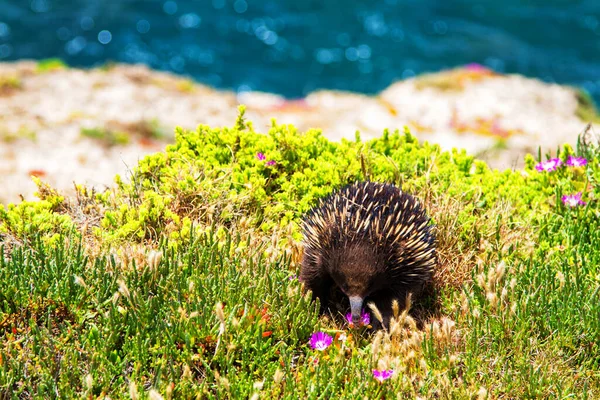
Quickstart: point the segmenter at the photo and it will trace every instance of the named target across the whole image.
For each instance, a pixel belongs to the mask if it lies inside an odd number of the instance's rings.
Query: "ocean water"
[[[294,99],[320,88],[376,93],[396,80],[419,74],[471,63],[480,63],[500,72],[517,73],[551,82],[576,85],[585,88],[599,103],[600,97],[600,0],[319,0],[0,0],[0,61],[59,57],[72,66],[95,66],[111,61],[146,64],[157,69],[168,70],[216,87],[241,91],[258,90],[278,93]]]

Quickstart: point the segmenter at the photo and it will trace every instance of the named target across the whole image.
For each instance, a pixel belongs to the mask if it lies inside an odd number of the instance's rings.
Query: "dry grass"
[[[477,203],[479,199],[470,199],[453,197],[445,194],[432,195],[430,191],[426,201],[426,206],[436,223],[436,232],[438,264],[433,279],[433,286],[437,289],[448,287],[457,288],[470,280],[473,270],[481,256],[489,250],[499,249],[505,250],[510,246],[519,244],[520,248],[527,250],[533,246],[533,226],[517,225],[509,223],[513,211],[509,203],[497,202],[488,210],[481,212],[474,208],[473,212],[472,225],[466,228],[459,219],[461,210],[467,209],[470,204]]]

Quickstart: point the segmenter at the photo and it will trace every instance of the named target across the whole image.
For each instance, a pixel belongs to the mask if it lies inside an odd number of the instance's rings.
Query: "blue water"
[[[600,101],[600,0],[495,0],[479,1],[453,0],[243,0],[0,0],[0,60],[59,57],[72,66],[95,66],[110,60],[131,63],[141,62],[155,68],[190,76],[199,81],[216,87],[238,90],[260,90],[278,93],[292,98],[302,96],[318,88],[342,89],[367,93],[378,92],[396,80],[422,73],[474,62],[483,64],[501,72],[517,73],[551,82],[579,85]]]

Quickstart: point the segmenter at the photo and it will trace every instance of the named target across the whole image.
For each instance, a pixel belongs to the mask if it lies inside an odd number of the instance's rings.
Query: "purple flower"
[[[329,335],[323,332],[315,332],[311,337],[310,341],[310,345],[312,349],[322,351],[324,350],[331,345],[333,338]]]
[[[367,312],[363,309],[361,313],[361,319],[360,321],[361,325],[369,325],[370,323],[370,316],[368,312]],[[352,315],[351,313],[347,313],[346,316],[346,318],[349,324],[352,325],[353,325],[352,319]]]
[[[582,194],[583,193],[579,192],[578,193],[571,195],[563,195],[561,199],[563,203],[564,204],[569,207],[575,207],[580,205],[584,205],[587,203],[583,201],[582,200]]]
[[[266,166],[272,166],[276,164],[276,161],[274,160],[270,160],[266,162]]]
[[[373,370],[373,377],[381,383],[385,380],[391,378],[394,372],[391,368],[390,370],[383,370],[381,371],[377,370]]]
[[[543,171],[549,172],[554,171],[559,167],[562,165],[562,161],[558,158],[552,158],[552,159],[538,163],[535,167],[538,171],[542,172]]]
[[[584,166],[586,165],[588,161],[583,157],[569,156],[569,157],[566,162],[566,165],[574,167]]]
[[[261,161],[263,161],[267,158],[265,156],[262,152],[258,152],[256,155],[257,159]]]

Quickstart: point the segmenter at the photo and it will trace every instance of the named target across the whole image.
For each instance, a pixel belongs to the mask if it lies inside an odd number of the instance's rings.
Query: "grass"
[[[177,132],[176,144],[139,162],[128,183],[121,182],[105,193],[94,193],[80,186],[75,198],[65,198],[40,182],[41,203],[27,202],[0,210],[0,236],[3,242],[0,270],[0,393],[6,398],[158,398],[398,398],[598,398],[600,394],[600,305],[599,292],[600,236],[597,207],[600,150],[597,143],[581,142],[576,151],[566,146],[558,155],[563,158],[575,153],[589,159],[587,167],[565,167],[553,172],[537,172],[530,157],[524,171],[494,172],[460,152],[443,152],[434,146],[417,143],[410,135],[388,134],[369,142],[328,143],[317,131],[300,134],[288,126],[274,126],[267,136],[255,134],[241,115],[234,128]],[[341,315],[317,315],[318,305],[305,296],[296,276],[302,251],[298,223],[304,211],[334,187],[365,176],[393,182],[421,196],[436,223],[439,261],[435,280],[423,298],[413,300],[411,310],[399,310],[389,331],[350,330]],[[324,331],[334,338],[332,345],[322,352],[310,348],[308,341],[315,331]],[[561,204],[560,195],[582,190],[588,205],[570,209]],[[394,377],[379,384],[373,377],[372,370],[394,369]],[[255,154],[259,151],[277,163],[268,167]]]
[[[1,296],[5,314],[1,326],[6,339],[2,354],[4,362],[3,387],[16,395],[51,397],[56,392],[66,397],[74,397],[86,391],[81,385],[89,373],[95,383],[87,392],[97,395],[110,386],[127,389],[130,384],[160,386],[174,380],[187,386],[202,381],[201,391],[225,394],[215,386],[216,374],[232,379],[239,368],[243,372],[245,385],[253,387],[257,367],[269,365],[265,372],[274,373],[279,363],[271,365],[271,361],[280,357],[291,360],[300,342],[316,323],[316,315],[307,301],[299,293],[299,283],[287,284],[288,276],[282,267],[287,261],[265,262],[257,248],[235,253],[240,241],[234,240],[218,249],[212,237],[191,238],[178,253],[161,246],[163,257],[125,261],[106,257],[90,260],[77,243],[47,252],[41,242],[27,250],[20,248],[1,264],[3,279],[14,281]],[[221,335],[215,305],[221,301],[225,302],[224,330]],[[24,342],[18,339],[23,333],[32,338]],[[239,273],[239,265],[245,265],[245,273]],[[241,386],[233,391],[243,393],[245,389]],[[186,370],[189,379],[180,380]],[[263,338],[265,331],[273,333]]]

